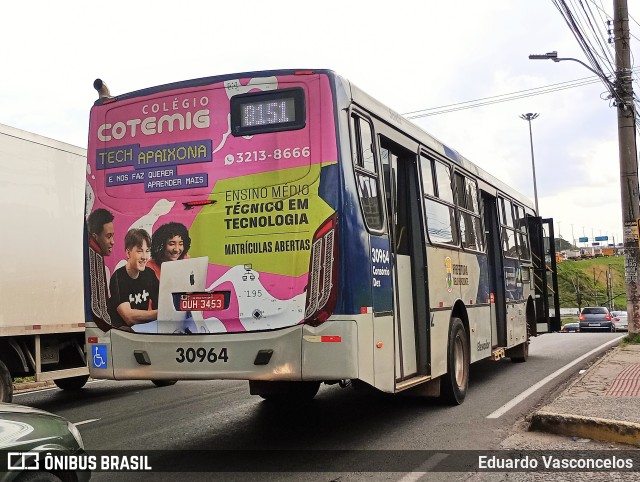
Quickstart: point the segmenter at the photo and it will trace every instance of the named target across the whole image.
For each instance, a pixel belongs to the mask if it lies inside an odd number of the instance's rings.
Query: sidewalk
[[[532,415],[530,425],[530,430],[584,438],[595,440],[628,444],[640,447],[640,345],[617,346],[590,367],[567,389],[554,401]]]

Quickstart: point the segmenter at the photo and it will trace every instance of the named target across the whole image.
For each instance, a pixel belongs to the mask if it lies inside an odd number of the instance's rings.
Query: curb
[[[41,381],[37,382],[28,382],[14,383],[13,385],[14,393],[29,391],[38,389],[51,387],[55,386],[54,381]]]
[[[632,422],[626,422],[592,417],[588,417],[539,411],[533,414],[528,430],[547,432],[567,436],[576,436],[595,440],[640,446],[640,424]]]

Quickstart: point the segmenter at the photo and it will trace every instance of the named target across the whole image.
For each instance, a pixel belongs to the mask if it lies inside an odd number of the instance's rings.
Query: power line
[[[599,61],[593,51],[591,43],[585,36],[574,13],[564,0],[551,0],[563,17],[565,21],[574,35],[589,62],[592,66],[594,71],[600,75],[607,88],[611,94],[618,102],[622,102],[623,100],[616,90],[614,82],[608,80],[604,73]],[[606,63],[612,68],[607,58]]]
[[[411,119],[466,109],[515,100],[522,98],[548,93],[600,82],[597,77],[591,76],[589,77],[562,82],[545,86],[522,90],[510,93],[493,96],[467,101],[430,108],[421,109],[408,112],[401,114]]]

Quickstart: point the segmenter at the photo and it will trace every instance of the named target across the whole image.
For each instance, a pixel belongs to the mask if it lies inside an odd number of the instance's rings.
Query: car
[[[565,333],[568,332],[579,332],[579,323],[577,322],[569,322],[564,324],[561,330],[561,332]]]
[[[54,468],[48,469],[44,458],[47,453],[53,456],[71,456],[77,459],[88,458],[81,436],[75,425],[62,417],[39,409],[8,403],[0,403],[0,451],[7,460],[0,460],[0,482],[7,482],[17,480],[27,480],[35,482],[55,482],[65,481],[83,482],[90,479],[91,471],[85,467],[79,467],[75,470],[61,471]]]
[[[613,331],[628,331],[628,320],[626,311],[612,311],[611,313],[613,325]]]
[[[580,331],[600,330],[613,331],[614,329],[611,315],[607,307],[584,307],[579,317],[579,327]]]

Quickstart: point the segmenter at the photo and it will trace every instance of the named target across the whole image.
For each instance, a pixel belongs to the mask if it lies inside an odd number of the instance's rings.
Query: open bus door
[[[534,269],[533,278],[535,293],[535,303],[536,321],[535,325],[530,327],[531,335],[535,336],[541,333],[559,331],[561,326],[557,274],[555,240],[552,218],[544,218],[533,216],[528,216],[528,225]]]

